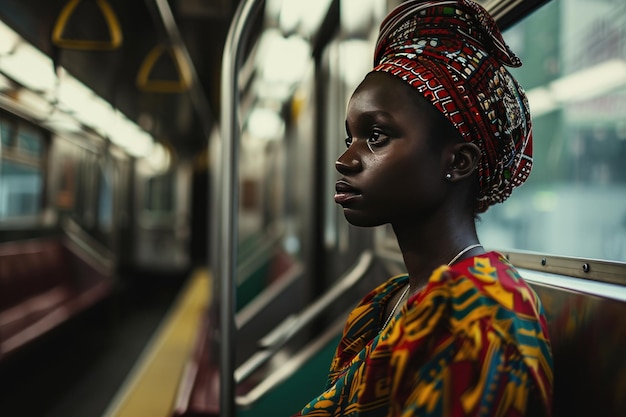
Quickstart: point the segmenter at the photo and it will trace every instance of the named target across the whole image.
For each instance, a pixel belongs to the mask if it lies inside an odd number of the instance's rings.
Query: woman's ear
[[[455,181],[469,177],[475,170],[479,163],[482,153],[480,149],[476,144],[463,142],[453,145],[451,162],[446,173],[446,179],[450,181]]]

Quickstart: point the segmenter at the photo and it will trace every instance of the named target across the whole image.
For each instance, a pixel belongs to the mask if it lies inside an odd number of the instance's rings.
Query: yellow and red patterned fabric
[[[455,127],[465,141],[476,143],[482,150],[482,157],[478,167],[480,190],[477,203],[477,212],[485,212],[489,206],[507,199],[514,188],[526,181],[532,168],[532,139],[531,118],[527,98],[522,88],[504,66],[518,67],[522,65],[521,61],[506,44],[494,20],[482,6],[469,0],[409,0],[402,3],[385,18],[381,25],[375,52],[373,71],[387,72],[403,80],[413,87],[439,110]]]
[[[409,280],[407,275],[395,276],[368,294],[350,314],[332,364],[324,392],[304,407],[296,416],[357,416],[361,417],[398,416],[406,417],[423,416],[451,417],[472,416],[526,416],[529,405],[538,406],[541,415],[550,416],[552,397],[552,359],[546,321],[540,301],[534,291],[523,281],[514,267],[498,252],[489,253],[458,262],[453,267],[443,266],[432,273],[426,287],[411,298],[382,331],[386,306],[395,293],[404,289]]]

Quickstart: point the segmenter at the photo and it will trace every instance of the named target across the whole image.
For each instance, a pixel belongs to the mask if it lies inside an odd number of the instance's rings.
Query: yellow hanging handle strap
[[[192,75],[189,63],[180,51],[176,46],[169,47],[161,44],[159,44],[150,51],[142,63],[137,75],[136,82],[138,89],[145,92],[168,93],[178,93],[186,91],[190,88]],[[151,77],[153,71],[156,64],[162,56],[168,56],[172,59],[178,74],[178,79],[169,80],[167,79],[155,79]]]
[[[63,8],[55,24],[52,34],[52,40],[54,44],[62,48],[86,50],[110,50],[118,48],[122,43],[122,33],[119,21],[113,9],[107,0],[97,0],[97,5],[103,15],[109,31],[110,39],[104,40],[69,39],[63,36],[68,22],[78,5],[83,0],[70,0]]]

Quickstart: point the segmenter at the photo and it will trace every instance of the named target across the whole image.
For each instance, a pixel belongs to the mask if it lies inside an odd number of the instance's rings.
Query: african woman
[[[507,260],[498,252],[486,252],[478,241],[475,218],[492,205],[503,202],[528,177],[532,163],[532,138],[529,108],[524,92],[505,67],[522,65],[506,45],[494,21],[482,7],[468,0],[421,1],[411,0],[396,7],[382,23],[375,52],[374,67],[358,87],[349,102],[346,116],[347,148],[335,165],[341,177],[337,183],[335,199],[351,224],[368,227],[390,223],[396,235],[408,273],[387,280],[366,296],[349,316],[332,364],[325,389],[297,415],[326,416],[533,416],[551,415],[552,383],[552,359],[546,321],[539,298]]]

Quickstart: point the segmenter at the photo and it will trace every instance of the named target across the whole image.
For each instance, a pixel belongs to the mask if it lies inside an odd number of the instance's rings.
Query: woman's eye
[[[381,145],[385,143],[387,139],[387,136],[381,131],[376,129],[372,131],[372,133],[368,139],[368,144],[373,145]]]
[[[366,140],[367,145],[373,152],[372,147],[380,147],[388,142],[389,138],[385,133],[378,129],[374,129]],[[344,139],[346,147],[350,147],[354,141],[354,137],[349,136]]]

